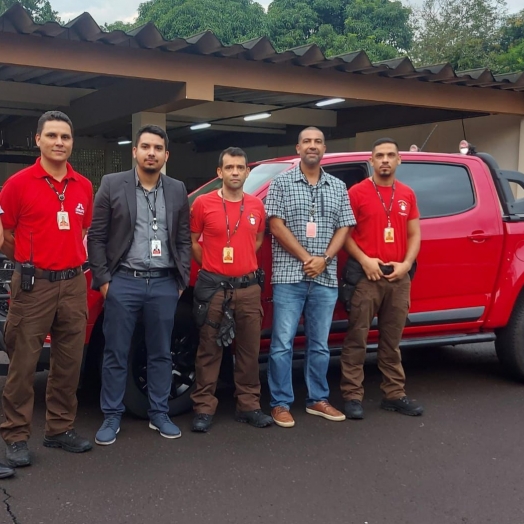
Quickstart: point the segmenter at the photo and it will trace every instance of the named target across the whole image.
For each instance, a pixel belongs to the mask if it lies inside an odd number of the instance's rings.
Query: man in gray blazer
[[[189,281],[191,249],[187,192],[183,183],[160,173],[169,156],[167,134],[159,126],[147,125],[138,131],[133,152],[137,164],[134,170],[104,176],[95,198],[92,225],[88,233],[88,250],[93,289],[99,290],[105,299],[103,328],[105,341],[102,375],[101,406],[105,419],[96,435],[95,442],[100,445],[109,445],[115,442],[124,408],[123,401],[127,376],[127,366],[132,337],[139,314],[142,313],[147,351],[147,364],[150,428],[158,431],[165,438],[179,438],[182,432],[168,417],[168,402],[172,378],[171,337],[178,298]]]

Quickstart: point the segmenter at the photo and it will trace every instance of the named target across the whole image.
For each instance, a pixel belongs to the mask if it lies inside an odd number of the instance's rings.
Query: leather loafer
[[[213,419],[213,415],[206,414],[202,413],[198,413],[194,416],[191,432],[200,432],[205,433],[210,429]]]
[[[12,468],[0,463],[0,479],[7,478],[12,476],[15,474],[15,470]]]

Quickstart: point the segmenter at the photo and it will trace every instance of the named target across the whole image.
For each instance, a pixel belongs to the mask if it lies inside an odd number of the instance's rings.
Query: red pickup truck
[[[524,198],[516,198],[521,190],[524,196],[524,174],[501,170],[492,156],[482,153],[465,155],[418,152],[402,152],[402,164],[397,170],[397,177],[415,190],[421,215],[422,245],[412,289],[412,303],[401,346],[435,346],[494,341],[500,362],[514,376],[524,380]],[[189,396],[194,383],[194,359],[198,338],[191,316],[192,291],[191,286],[184,294],[177,311],[172,344],[173,366],[173,383],[170,404],[172,415],[190,409],[191,402]],[[146,362],[143,330],[139,326],[135,334],[129,365],[127,390],[124,402],[129,412],[145,417],[147,408]],[[344,181],[347,187],[371,175],[368,159],[370,152],[326,154],[321,162],[325,170]],[[264,161],[254,165],[245,185],[245,191],[264,200],[271,180],[275,175],[290,169],[299,162],[299,158],[290,157]],[[104,343],[101,327],[103,301],[98,293],[91,291],[89,295],[89,323],[86,344],[86,367],[93,367],[99,363]],[[261,360],[267,358],[272,325],[272,288],[267,284],[262,299],[265,314],[261,342]],[[347,316],[341,304],[336,305],[329,343],[334,355],[339,353],[347,326]],[[258,255],[259,263],[269,277],[271,273],[271,248],[269,233]],[[221,180],[214,179],[190,195],[191,202],[199,195],[220,188]],[[303,329],[299,326],[295,346],[297,353],[304,349]],[[48,365],[48,350],[46,346],[39,366],[44,370]],[[372,330],[369,339],[369,349],[376,348],[377,332]],[[347,256],[341,252],[338,262],[340,270]],[[7,306],[0,304],[0,323]],[[195,281],[197,268],[193,267],[191,283]]]

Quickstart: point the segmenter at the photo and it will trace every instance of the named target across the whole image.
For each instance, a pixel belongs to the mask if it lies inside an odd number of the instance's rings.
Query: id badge
[[[233,259],[234,251],[232,247],[224,247],[223,250],[223,263],[233,263]]]
[[[306,227],[306,237],[309,238],[316,238],[317,234],[317,224],[314,222],[307,222]]]
[[[59,211],[58,213],[57,211],[57,219],[58,229],[61,230],[69,230],[70,228],[70,224],[69,219],[68,212],[63,211]]]
[[[153,257],[157,257],[161,256],[161,241],[157,239],[153,239],[151,242],[151,256]]]
[[[386,227],[384,230],[384,242],[387,243],[394,243],[394,228],[390,227]]]

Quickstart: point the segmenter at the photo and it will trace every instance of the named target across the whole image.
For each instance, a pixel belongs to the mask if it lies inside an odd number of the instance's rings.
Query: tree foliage
[[[394,57],[410,48],[412,37],[412,30],[409,23],[410,9],[403,6],[399,1],[377,0],[275,0],[270,4],[267,15],[269,35],[278,50],[282,50],[310,43],[316,43],[328,56],[363,49],[376,61]]]
[[[44,23],[50,21],[61,22],[60,18],[58,16],[58,12],[53,10],[49,1],[50,0],[0,0],[0,15],[10,8],[14,3],[19,3],[28,11],[30,15],[36,23]]]
[[[505,0],[425,0],[420,10],[415,11],[414,27],[415,33],[414,45],[410,54],[416,63],[425,65],[449,62],[456,70],[466,70],[483,67],[492,67],[494,63],[494,53],[500,38],[500,32],[506,17],[506,5]]]
[[[261,5],[251,0],[154,0],[140,4],[137,26],[152,21],[166,38],[187,37],[209,29],[225,44],[237,43],[258,37],[266,34],[265,13]]]
[[[524,71],[524,9],[519,13],[509,16],[505,24],[501,27],[500,36],[499,47],[494,57],[495,68],[500,72],[506,73],[520,71]]]

